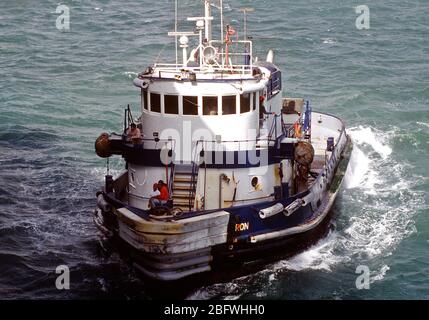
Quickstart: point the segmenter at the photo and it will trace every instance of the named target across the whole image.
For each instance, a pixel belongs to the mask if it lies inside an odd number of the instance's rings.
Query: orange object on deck
[[[297,138],[301,138],[301,127],[299,121],[295,122],[294,126],[295,136]]]

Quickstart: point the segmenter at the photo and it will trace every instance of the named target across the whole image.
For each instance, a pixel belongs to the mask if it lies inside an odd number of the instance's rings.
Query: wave
[[[130,71],[126,71],[128,72],[123,72],[123,75],[127,76],[128,78],[133,79],[137,77],[138,75],[138,73],[136,72]]]
[[[382,132],[370,127],[361,126],[347,130],[354,143],[354,150],[348,170],[345,177],[342,201],[347,210],[341,218],[344,228],[333,233],[314,247],[291,260],[306,262],[301,266],[313,269],[322,268],[329,271],[332,266],[340,262],[345,262],[353,258],[357,260],[367,260],[379,256],[390,255],[400,241],[415,231],[413,216],[425,204],[424,193],[413,189],[421,181],[423,177],[413,177],[409,172],[409,165],[398,160],[393,155],[393,151],[389,144],[395,139],[395,131]],[[324,256],[323,264],[314,263]]]
[[[334,38],[322,38],[323,42],[323,44],[336,44],[337,42],[338,41]]]
[[[104,181],[105,176],[107,173],[107,171],[105,167],[95,167],[90,170],[90,172],[91,176],[95,177],[98,181]],[[110,168],[109,173],[115,178],[119,177],[125,170],[123,169],[114,169]]]
[[[420,125],[422,127],[429,128],[429,124],[424,122],[416,122],[416,124]]]

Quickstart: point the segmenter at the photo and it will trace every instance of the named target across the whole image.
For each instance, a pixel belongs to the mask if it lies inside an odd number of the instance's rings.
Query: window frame
[[[148,97],[148,91],[144,89],[142,89],[141,95],[142,111],[145,110],[149,110]]]
[[[152,92],[151,91],[149,95],[150,99],[150,111],[156,113],[161,114],[162,112],[162,96],[164,96],[158,93]],[[158,95],[159,97],[159,111],[155,111],[153,110],[152,101],[152,95]]]
[[[178,115],[180,114],[179,105],[179,97],[178,95],[170,94],[164,94],[164,100],[163,105],[164,103],[164,109],[163,114],[168,115]],[[177,108],[177,112],[173,113],[169,112],[167,112],[167,99],[171,98],[175,98],[176,102],[176,106],[175,107]]]

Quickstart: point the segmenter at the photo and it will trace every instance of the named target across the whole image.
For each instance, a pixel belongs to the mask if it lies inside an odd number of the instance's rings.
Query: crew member
[[[136,125],[135,123],[132,123],[127,131],[127,138],[136,144],[141,142],[141,133],[139,129]]]
[[[264,115],[275,115],[275,112],[267,112],[267,111],[264,104],[265,98],[264,94],[259,97],[259,114],[260,126],[262,126],[264,119]]]
[[[165,206],[167,203],[169,199],[169,193],[167,185],[161,180],[160,180],[157,185],[158,185],[158,191],[161,193],[158,195],[150,198],[149,204],[151,208],[157,207],[160,206]]]

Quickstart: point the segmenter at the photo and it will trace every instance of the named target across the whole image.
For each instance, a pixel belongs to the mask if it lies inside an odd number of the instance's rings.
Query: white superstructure
[[[211,28],[213,21],[211,14],[210,1],[205,1],[205,15],[200,17],[190,17],[187,21],[195,21],[195,30],[184,32],[170,32],[169,35],[176,38],[180,48],[176,54],[179,64],[156,63],[136,78],[134,84],[141,89],[141,123],[145,149],[173,150],[174,156],[171,162],[192,164],[206,161],[200,156],[203,149],[207,156],[210,151],[223,152],[241,152],[262,150],[262,156],[254,155],[258,158],[267,157],[269,144],[273,145],[278,137],[282,135],[281,110],[282,106],[281,83],[281,73],[273,63],[273,52],[269,50],[266,62],[258,63],[253,56],[253,42],[248,39],[240,40],[232,26],[225,26],[220,39],[214,39]],[[211,209],[270,198],[273,193],[273,185],[280,184],[277,172],[279,165],[269,165],[267,158],[264,165],[253,167],[242,164],[235,167],[234,161],[216,161],[217,166],[206,169],[202,176],[201,171],[195,183],[196,187],[194,206],[194,210]],[[154,177],[168,181],[175,178],[167,168],[129,163],[130,205],[146,208]],[[221,174],[226,175],[230,182],[232,176],[234,181],[223,184],[219,178]],[[198,38],[198,45],[194,48],[189,47],[191,37]],[[261,96],[266,113],[261,114]],[[258,181],[257,186],[252,185],[256,177]]]

